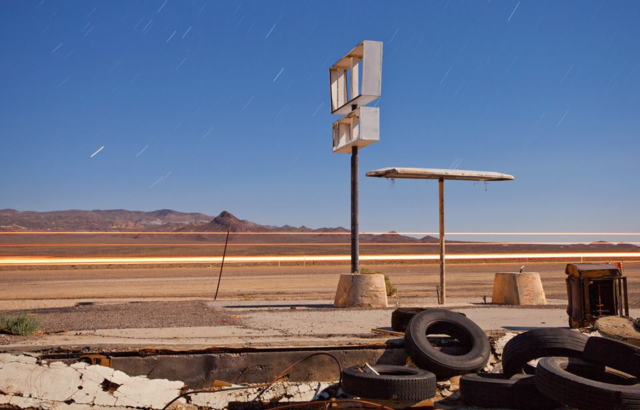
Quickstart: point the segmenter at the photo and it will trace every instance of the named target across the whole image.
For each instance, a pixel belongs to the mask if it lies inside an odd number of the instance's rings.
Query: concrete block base
[[[497,304],[501,304],[525,306],[546,305],[547,303],[545,294],[541,282],[539,273],[533,272],[520,273],[516,272],[495,273],[495,275],[492,299],[492,303]]]
[[[387,299],[384,275],[380,274],[341,274],[339,281],[334,302],[334,307],[387,307]]]

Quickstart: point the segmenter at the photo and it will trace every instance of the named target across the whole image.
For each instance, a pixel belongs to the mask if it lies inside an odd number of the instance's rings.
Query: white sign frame
[[[382,42],[377,41],[365,40],[329,68],[331,113],[342,115],[347,114],[352,111],[354,106],[361,107],[381,97],[382,63]]]

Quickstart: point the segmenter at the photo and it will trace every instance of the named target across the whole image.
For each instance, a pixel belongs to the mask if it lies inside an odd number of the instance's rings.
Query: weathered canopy
[[[456,180],[487,181],[496,181],[515,180],[512,175],[494,172],[447,169],[410,168],[389,167],[367,172],[366,177],[373,177],[394,178],[417,179],[433,179]]]
[[[493,172],[446,169],[408,168],[399,168],[391,167],[368,172],[366,176],[370,177],[416,179],[437,179],[439,187],[439,223],[440,261],[440,283],[438,297],[438,304],[446,304],[445,268],[445,238],[444,215],[444,180],[451,180],[490,181],[497,181],[514,180],[513,176],[506,174]]]

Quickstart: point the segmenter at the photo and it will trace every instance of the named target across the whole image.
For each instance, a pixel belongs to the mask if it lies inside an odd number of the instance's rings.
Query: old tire
[[[391,326],[394,331],[405,332],[407,326],[410,321],[416,314],[426,310],[425,308],[416,308],[398,308],[392,312],[391,319]]]
[[[407,327],[405,334],[405,349],[417,367],[434,372],[438,379],[445,379],[458,375],[477,372],[486,366],[490,357],[490,342],[482,329],[474,322],[464,316],[457,313],[445,310],[429,310],[416,314]],[[466,353],[458,355],[450,355],[436,349],[427,338],[428,334],[446,334],[458,340]]]
[[[407,326],[410,321],[416,314],[426,310],[437,310],[435,309],[424,308],[414,307],[408,307],[406,308],[398,308],[392,312],[391,321],[391,326],[394,331],[405,332]],[[455,312],[461,315],[466,316],[465,314],[460,312]]]
[[[381,375],[369,373],[361,373],[358,366],[349,367],[343,371],[342,387],[345,392],[354,396],[371,399],[389,400],[395,396],[394,400],[403,401],[421,401],[434,397],[436,389],[436,378],[434,374],[427,371],[403,366],[385,365],[373,365],[372,367]]]
[[[561,357],[547,357],[540,361],[534,378],[536,386],[540,392],[549,398],[563,404],[580,409],[599,410],[640,410],[640,386],[637,379],[606,369],[601,366],[580,359]]]
[[[640,348],[623,342],[601,337],[590,337],[586,344],[584,351],[583,358],[594,363],[612,368],[640,378]]]
[[[468,374],[461,377],[460,382],[460,395],[463,402],[470,405],[489,408],[505,408],[521,410],[556,409],[560,404],[543,395],[537,390],[533,375],[516,375],[510,378],[503,374],[477,373],[479,374]]]
[[[531,374],[535,373],[535,368],[526,364],[528,361],[544,357],[570,357],[581,358],[588,338],[589,337],[578,332],[566,329],[558,328],[544,328],[530,331],[520,334],[508,341],[503,350],[503,361],[502,363],[504,375],[511,376],[525,371]]]

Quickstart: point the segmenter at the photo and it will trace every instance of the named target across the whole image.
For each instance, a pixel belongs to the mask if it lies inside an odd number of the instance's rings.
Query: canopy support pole
[[[446,302],[445,271],[445,240],[444,207],[444,179],[440,177],[439,182],[439,230],[440,252],[440,288],[438,304],[444,305]]]
[[[359,194],[358,187],[358,146],[352,146],[351,167],[351,272],[356,274],[360,272],[359,261],[359,226],[358,215],[359,209],[358,198]]]

